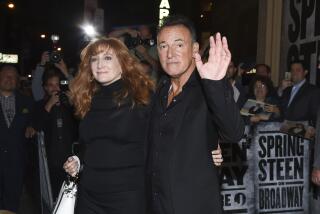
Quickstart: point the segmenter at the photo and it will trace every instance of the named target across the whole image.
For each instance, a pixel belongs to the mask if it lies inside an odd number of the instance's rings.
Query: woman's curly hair
[[[99,90],[100,84],[96,81],[94,79],[91,68],[91,57],[109,50],[112,50],[116,56],[121,66],[122,70],[121,78],[125,87],[114,97],[120,105],[121,101],[130,95],[133,105],[147,105],[150,101],[151,95],[154,89],[155,85],[143,69],[143,67],[135,57],[131,55],[128,49],[120,40],[113,38],[101,38],[90,43],[83,49],[80,56],[81,60],[79,71],[75,77],[71,82],[69,95],[71,100],[75,107],[75,114],[81,118],[83,118],[90,109],[93,95]]]

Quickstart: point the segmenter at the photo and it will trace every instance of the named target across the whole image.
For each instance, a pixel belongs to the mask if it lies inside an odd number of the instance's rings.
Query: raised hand
[[[199,53],[194,54],[197,69],[201,77],[201,78],[205,79],[216,80],[220,80],[225,77],[228,66],[231,60],[231,54],[228,48],[228,45],[226,37],[221,38],[221,37],[220,33],[217,33],[215,37],[211,36],[210,37],[210,46],[208,62],[204,63],[202,62],[201,57]]]
[[[64,77],[68,77],[68,71],[67,66],[62,58],[58,63],[54,63],[55,67],[56,67],[66,76]]]
[[[43,52],[41,56],[41,60],[40,65],[44,66],[46,63],[50,61],[49,53],[50,52],[47,51]]]

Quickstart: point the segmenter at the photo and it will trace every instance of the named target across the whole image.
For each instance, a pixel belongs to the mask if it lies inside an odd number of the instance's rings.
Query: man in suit
[[[285,120],[296,121],[308,121],[310,126],[315,127],[316,118],[317,112],[320,102],[320,90],[315,86],[308,83],[306,79],[308,72],[302,62],[296,61],[291,63],[290,70],[291,74],[291,78],[293,85],[289,87],[284,90],[281,99],[281,110]]]
[[[22,192],[24,172],[25,173],[27,149],[27,138],[34,136],[34,130],[30,126],[31,116],[30,118],[33,104],[32,99],[21,94],[16,91],[17,85],[19,78],[16,68],[10,65],[5,65],[0,70],[0,134],[1,138],[0,143],[0,210],[9,210],[15,212],[17,212],[19,205],[20,196]]]
[[[203,64],[199,52],[199,46],[196,40],[196,34],[192,23],[184,17],[174,16],[166,19],[160,28],[157,37],[158,53],[162,67],[167,74],[160,82],[152,107],[152,112],[149,130],[149,139],[148,176],[152,195],[149,197],[152,201],[151,205],[152,213],[159,214],[218,214],[222,213],[219,186],[218,171],[211,163],[211,151],[217,148],[219,136],[229,142],[237,142],[242,136],[244,129],[244,125],[237,106],[234,100],[231,85],[225,77],[231,58],[226,38],[217,33],[216,38],[210,37],[210,46],[208,62]]]
[[[240,110],[242,108],[246,101],[246,95],[245,90],[241,82],[241,79],[238,78],[238,74],[237,68],[234,63],[235,62],[231,61],[228,67],[226,76],[230,83],[233,89],[233,93],[234,99]]]

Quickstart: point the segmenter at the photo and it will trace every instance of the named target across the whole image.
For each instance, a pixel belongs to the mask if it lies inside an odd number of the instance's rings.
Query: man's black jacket
[[[148,175],[151,188],[152,208],[155,213],[168,214],[209,214],[222,213],[222,208],[220,198],[220,192],[218,174],[218,169],[214,166],[211,155],[211,151],[217,148],[218,142],[220,138],[228,142],[238,142],[243,134],[244,128],[244,124],[240,116],[239,109],[234,101],[232,89],[229,83],[226,79],[215,81],[202,79],[202,81],[195,70],[179,95],[175,97],[171,103],[167,108],[167,97],[171,82],[168,78],[161,81],[152,106],[149,136],[149,140]]]

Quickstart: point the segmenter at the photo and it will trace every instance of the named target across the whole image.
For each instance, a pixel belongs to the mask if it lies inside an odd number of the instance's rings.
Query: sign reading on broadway
[[[223,205],[224,213],[246,213],[250,214],[263,213],[308,213],[308,207],[309,201],[308,197],[309,177],[309,140],[296,136],[292,136],[278,131],[281,124],[277,123],[267,123],[257,126],[253,131],[251,141],[245,138],[237,143],[221,143],[223,154],[224,162],[221,168],[220,180],[221,184],[221,194]]]
[[[308,200],[309,172],[309,141],[300,137],[288,135],[271,129],[278,130],[277,125],[269,126],[264,126],[262,125],[257,127],[253,145],[254,161],[254,165],[253,169],[255,174],[254,178],[255,188],[256,208],[259,213],[308,213]]]

